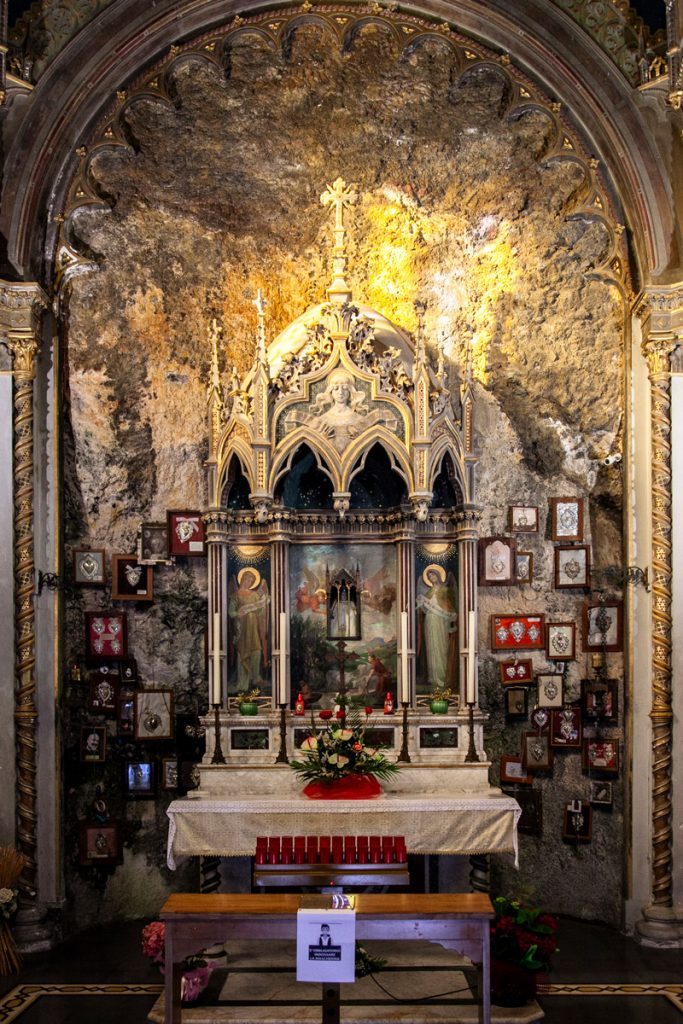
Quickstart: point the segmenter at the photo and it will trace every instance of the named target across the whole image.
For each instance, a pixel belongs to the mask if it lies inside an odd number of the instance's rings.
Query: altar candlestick
[[[404,610],[401,614],[400,643],[400,667],[401,671],[400,686],[400,702],[410,703],[410,690],[408,668],[408,644],[407,640],[408,632],[408,612]]]
[[[475,667],[475,612],[471,609],[468,614],[468,636],[467,661],[466,700],[468,704],[474,704],[476,700]]]
[[[213,619],[213,665],[211,695],[211,703],[214,705],[220,705],[222,696],[220,649],[221,648],[220,635],[220,612],[214,612]]]
[[[283,705],[287,703],[287,617],[286,612],[282,611],[279,616],[279,633],[280,655],[279,694],[279,703]]]

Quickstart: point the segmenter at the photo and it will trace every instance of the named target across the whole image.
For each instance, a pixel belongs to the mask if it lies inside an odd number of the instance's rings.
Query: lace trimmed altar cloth
[[[270,795],[236,799],[187,798],[173,801],[168,808],[169,825],[167,860],[169,868],[175,869],[177,859],[187,856],[253,856],[258,835],[326,835],[399,834],[404,836],[409,853],[470,855],[496,853],[512,853],[518,866],[517,823],[522,812],[516,800],[494,789],[488,793],[454,796],[439,794],[418,796],[390,793],[373,800],[312,801],[301,795],[277,797]]]

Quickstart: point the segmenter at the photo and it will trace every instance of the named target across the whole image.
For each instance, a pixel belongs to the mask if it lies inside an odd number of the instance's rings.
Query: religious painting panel
[[[397,675],[397,651],[396,552],[392,544],[294,544],[290,551],[290,660],[292,695],[302,694],[307,709],[332,709],[339,689],[342,671],[348,699],[363,706],[382,707],[387,692],[396,697]],[[353,615],[353,632],[331,633],[328,612],[328,584],[345,577],[344,573],[358,583],[346,593],[347,600],[357,592],[359,604],[348,600],[343,606],[341,590],[333,592],[338,602],[335,621],[338,625],[342,612]]]
[[[228,691],[230,695],[244,694],[255,689],[260,690],[261,695],[268,696],[272,693],[270,615],[271,592],[270,551],[267,545],[244,544],[231,546],[229,551],[227,604],[228,624]]]
[[[450,689],[452,693],[457,693],[459,688],[459,626],[457,617],[458,603],[458,561],[456,544],[429,542],[418,546],[416,554],[416,607],[417,611],[415,639],[417,695],[430,694],[436,690]]]

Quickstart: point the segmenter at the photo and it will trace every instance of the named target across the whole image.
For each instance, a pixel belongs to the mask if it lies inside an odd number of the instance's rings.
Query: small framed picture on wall
[[[515,582],[516,554],[516,543],[515,539],[500,537],[481,538],[478,542],[479,560],[479,584],[487,586],[502,585],[510,585]]]
[[[538,703],[539,707],[552,708],[561,708],[563,704],[563,676],[559,673],[544,673],[537,675]]]
[[[599,678],[601,679],[581,679],[581,698],[583,715],[587,723],[598,724],[602,722],[613,722],[617,720],[618,714],[618,683],[616,679]]]
[[[74,582],[81,586],[103,586],[105,582],[105,549],[76,549],[74,553]]]
[[[91,726],[81,726],[80,741],[80,757],[81,761],[103,763],[106,759],[106,726],[93,725]]]
[[[582,750],[582,765],[583,769],[590,772],[594,771],[616,775],[619,771],[619,741],[615,739],[601,739],[584,739]]]
[[[543,615],[491,615],[491,638],[492,650],[508,651],[526,649],[543,649],[545,620]]]
[[[101,714],[115,714],[117,710],[117,703],[119,691],[119,681],[117,677],[102,675],[96,672],[90,674],[89,710]]]
[[[85,823],[80,826],[80,865],[85,866],[104,866],[117,865],[122,862],[122,847],[118,822],[108,822],[104,824],[94,823]]]
[[[563,838],[568,841],[579,842],[590,842],[592,837],[592,809],[590,804],[581,800],[574,800],[565,805],[563,827]]]
[[[163,740],[172,739],[174,735],[174,722],[173,717],[174,695],[172,690],[152,690],[138,691],[134,694],[135,708],[135,731],[134,735],[136,740]]]
[[[112,559],[112,598],[121,601],[130,601],[149,602],[153,601],[153,570],[151,565],[143,565],[138,562],[137,555],[131,555],[113,554]]]
[[[608,652],[620,652],[623,647],[623,606],[621,602],[605,602],[585,601],[583,607],[583,651]]]
[[[539,510],[537,506],[518,504],[509,506],[509,529],[511,533],[537,533],[539,529]]]
[[[528,774],[523,764],[522,754],[518,755],[502,755],[500,761],[500,778],[501,784],[518,784],[531,785],[533,781],[532,776]]]
[[[608,807],[611,808],[613,804],[613,783],[609,781],[594,779],[590,781],[590,803],[594,806]]]
[[[572,622],[548,622],[546,626],[546,654],[548,659],[554,661],[565,661],[576,660],[576,625]]]
[[[138,529],[138,546],[137,559],[139,564],[144,565],[169,564],[170,560],[168,552],[169,545],[168,536],[168,522],[143,522]]]
[[[91,661],[115,659],[127,656],[127,622],[125,613],[109,612],[98,613],[86,612],[85,617],[86,643],[86,657]]]
[[[533,682],[533,663],[531,658],[516,658],[503,661],[499,664],[501,683],[506,686],[512,685],[529,684]]]
[[[179,788],[179,774],[177,758],[172,757],[162,759],[162,777],[161,788],[166,791],[173,791]]]
[[[546,771],[552,768],[553,762],[553,751],[550,745],[549,733],[525,732],[522,736],[522,748],[523,764],[528,772]]]
[[[167,514],[168,544],[168,556],[200,557],[205,554],[205,536],[204,525],[200,511],[169,510]]]
[[[581,748],[582,738],[581,710],[577,707],[565,707],[560,709],[552,709],[551,714],[551,743],[554,748],[559,749]]]
[[[506,688],[504,695],[506,715],[511,718],[527,718],[528,709],[528,693],[526,688],[517,686],[511,686]]]
[[[583,540],[584,503],[582,498],[576,497],[561,497],[559,498],[551,498],[551,536],[553,541],[569,542],[574,541],[579,542]]]
[[[515,558],[515,581],[518,586],[530,584],[533,578],[533,554],[530,552],[525,552],[517,551]]]
[[[155,761],[145,760],[138,761],[127,761],[124,765],[124,787],[126,797],[130,799],[152,799],[155,795]]]
[[[555,589],[575,589],[588,588],[590,584],[590,547],[583,545],[570,547],[559,546],[554,549],[555,575]]]

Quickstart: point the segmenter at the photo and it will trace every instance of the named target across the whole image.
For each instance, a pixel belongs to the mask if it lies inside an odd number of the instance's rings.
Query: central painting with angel
[[[389,691],[396,700],[397,657],[396,552],[391,544],[335,544],[292,545],[290,554],[291,662],[291,687],[293,698],[301,691],[307,707],[333,707],[339,687],[338,646],[329,638],[326,581],[328,575],[360,566],[360,605],[362,612],[361,639],[349,639],[346,650],[345,679],[347,695],[369,706],[380,707]]]

